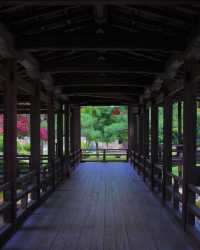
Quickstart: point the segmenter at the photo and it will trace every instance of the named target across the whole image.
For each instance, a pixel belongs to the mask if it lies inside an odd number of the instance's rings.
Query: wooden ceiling
[[[200,5],[199,1],[194,1],[178,0],[174,1],[170,0],[159,1],[153,0],[112,0],[108,1],[76,0],[53,0],[23,0],[1,0],[0,5],[0,22],[4,24],[14,37],[16,50],[29,52],[39,63],[40,72],[48,72],[53,79],[54,91],[63,96],[67,96],[71,102],[83,104],[96,103],[138,103],[140,96],[164,75],[171,59],[179,57],[186,49],[194,32],[199,24]],[[173,80],[182,76],[181,69],[172,76]],[[23,79],[27,80],[27,76]]]

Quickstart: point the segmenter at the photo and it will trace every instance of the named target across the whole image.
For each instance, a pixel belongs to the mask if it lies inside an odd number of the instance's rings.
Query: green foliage
[[[81,141],[81,149],[89,149],[90,147],[90,143],[84,142],[86,141]]]
[[[25,155],[29,154],[30,152],[30,143],[23,144],[18,141],[17,142],[17,150],[18,154]]]
[[[93,141],[97,142],[95,143],[101,142],[108,143],[106,144],[113,142],[118,139],[122,141],[127,141],[127,136],[128,138],[127,131],[128,122],[127,113],[127,107],[123,106],[119,107],[120,111],[120,115],[114,115],[113,112],[115,106],[99,106],[101,107],[93,106],[86,106],[81,108],[81,132],[82,136],[86,137],[87,142],[89,143]]]

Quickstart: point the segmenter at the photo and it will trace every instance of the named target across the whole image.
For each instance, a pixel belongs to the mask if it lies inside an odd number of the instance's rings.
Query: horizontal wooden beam
[[[72,96],[93,96],[93,97],[101,95],[102,96],[107,97],[111,98],[110,97],[114,98],[119,97],[130,97],[134,96],[138,97],[138,94],[134,92],[133,93],[121,92],[117,92],[116,90],[110,91],[110,93],[103,91],[94,91],[96,90],[86,91],[82,90],[78,92],[73,91],[65,93],[67,94],[65,95]]]
[[[103,79],[101,82],[91,81],[90,79],[90,82],[81,82],[81,81],[65,83],[58,83],[54,86],[63,88],[68,87],[68,88],[71,87],[126,87],[139,88],[143,89],[148,85],[140,84],[136,84],[132,82],[127,82],[119,81],[121,82],[113,81],[108,81]]]
[[[53,32],[50,34],[35,36],[21,36],[17,38],[17,48],[26,50],[31,52],[48,51],[66,51],[70,50],[77,51],[122,51],[126,52],[131,51],[158,51],[176,52],[185,50],[184,40],[181,41],[175,37],[175,38],[153,32],[149,33],[148,32],[127,34],[123,32],[114,33],[108,30],[101,38],[97,36],[88,34],[77,33],[73,35],[57,33],[58,32]]]
[[[175,5],[180,4],[199,5],[199,1],[197,0],[192,0],[188,2],[188,0],[161,0],[163,1],[157,0],[1,0],[1,4],[13,5],[18,4],[29,5],[48,6],[63,6],[79,4],[83,5],[94,4],[104,4],[102,5],[111,4],[123,4],[142,5],[149,5],[147,6],[156,5],[162,6]]]
[[[86,65],[88,64],[82,65],[58,65],[54,64],[50,65],[45,64],[47,65],[43,68],[43,70],[52,74],[62,74],[75,73],[79,74],[86,73],[97,73],[101,74],[101,73],[122,74],[132,74],[153,75],[159,75],[162,71],[161,66],[153,65],[155,64],[131,65],[130,65],[108,64],[104,63],[106,64],[96,64]]]
[[[116,105],[123,104],[121,105],[132,104],[137,104],[138,102],[137,98],[132,98],[128,100],[128,99],[121,97],[122,98],[109,97],[111,98],[106,98],[102,96],[94,96],[96,97],[90,96],[73,96],[75,97],[70,97],[70,103],[72,104],[89,105]]]

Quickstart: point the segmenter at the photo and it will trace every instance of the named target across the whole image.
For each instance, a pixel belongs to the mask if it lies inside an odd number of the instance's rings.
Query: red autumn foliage
[[[119,107],[115,107],[112,112],[112,115],[120,115],[120,108]]]
[[[29,117],[26,115],[18,115],[17,118],[17,132],[22,136],[29,136],[30,134],[30,124]],[[42,140],[47,141],[48,139],[48,133],[47,128],[40,128],[40,136]],[[2,114],[0,116],[0,134],[3,134],[4,130],[4,118]]]

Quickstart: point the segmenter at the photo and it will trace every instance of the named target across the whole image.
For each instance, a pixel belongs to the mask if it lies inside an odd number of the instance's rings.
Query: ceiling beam
[[[182,4],[187,4],[192,5],[192,4],[200,6],[199,5],[199,1],[197,0],[191,0],[188,4],[188,0],[161,0],[163,1],[157,0],[1,0],[1,4],[5,5],[13,5],[18,4],[29,5],[48,6],[63,6],[79,4],[83,5],[94,4],[104,4],[102,5],[111,4],[123,4],[142,5],[146,5],[150,6],[153,5],[164,6]]]
[[[120,87],[128,87],[139,88],[143,89],[148,85],[140,84],[136,84],[129,82],[129,83],[121,81],[120,83],[116,82],[112,82],[112,84],[110,81],[102,80],[102,83],[98,83],[94,81],[90,83],[77,81],[75,84],[75,82],[65,83],[58,83],[54,86],[63,88],[68,87]]]
[[[112,30],[110,32],[105,34],[101,37],[96,36],[93,34],[85,34],[79,33],[71,35],[54,32],[50,34],[35,36],[23,36],[17,37],[16,42],[16,46],[18,49],[22,49],[26,50],[30,52],[51,51],[89,51],[144,51],[163,51],[172,52],[183,51],[185,48],[184,40],[180,38],[181,41],[175,37],[169,37],[166,35],[161,35],[146,32],[142,33],[126,34],[123,32],[113,33]]]
[[[52,74],[62,74],[75,73],[79,74],[86,73],[96,73],[101,74],[101,73],[122,74],[133,74],[152,75],[158,75],[162,72],[163,68],[161,64],[161,66],[152,64],[144,64],[138,65],[133,63],[131,66],[131,64],[125,65],[127,64],[122,64],[122,65],[114,63],[112,64],[110,63],[108,64],[95,63],[93,64],[72,65],[68,64],[64,65],[50,64],[46,64],[44,68],[43,67],[43,71],[48,72]]]

